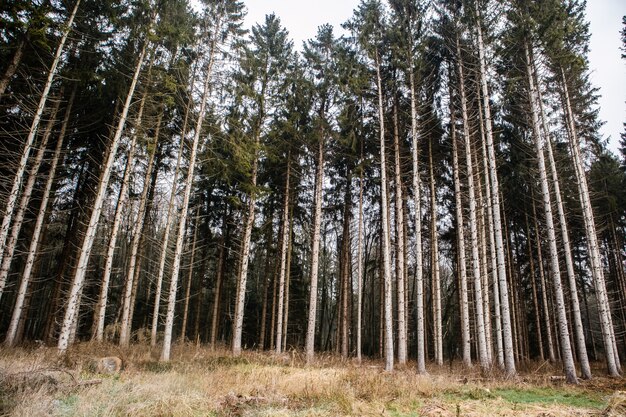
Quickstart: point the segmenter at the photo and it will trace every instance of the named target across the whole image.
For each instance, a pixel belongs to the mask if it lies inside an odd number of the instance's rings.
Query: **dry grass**
[[[294,352],[280,356],[246,351],[242,357],[234,358],[224,349],[213,351],[193,345],[175,346],[172,363],[159,363],[156,352],[142,345],[123,350],[111,345],[80,344],[72,349],[65,358],[59,358],[54,349],[41,348],[36,350],[13,349],[0,352],[0,414],[20,416],[206,416],[337,416],[342,415],[375,416],[551,416],[622,415],[626,402],[623,391],[626,387],[623,381],[598,378],[575,387],[549,380],[554,371],[543,365],[541,373],[530,368],[518,379],[507,382],[497,375],[482,377],[477,370],[464,370],[457,364],[444,367],[429,367],[429,376],[418,376],[410,366],[389,373],[383,372],[379,362],[369,361],[359,365],[330,356],[321,356],[313,366],[305,366],[301,354]],[[116,355],[125,361],[122,374],[110,376],[93,374],[88,365],[94,357]]]

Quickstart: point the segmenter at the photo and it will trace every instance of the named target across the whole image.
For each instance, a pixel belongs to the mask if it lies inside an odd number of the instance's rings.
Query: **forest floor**
[[[145,346],[136,346],[123,350],[113,345],[83,343],[72,348],[64,358],[58,357],[54,348],[0,349],[0,415],[25,416],[344,416],[626,416],[626,380],[603,378],[600,363],[595,371],[597,377],[574,386],[565,384],[558,370],[545,363],[528,364],[516,379],[506,380],[497,374],[482,378],[478,369],[464,370],[459,362],[440,367],[428,366],[429,375],[416,375],[413,362],[390,373],[384,372],[380,361],[364,361],[361,365],[332,356],[320,355],[313,366],[305,366],[301,352],[293,352],[279,356],[267,353],[247,352],[235,359],[226,349],[212,351],[205,347],[186,344],[173,347],[171,363],[158,362],[158,351]],[[119,374],[105,375],[96,373],[90,364],[95,357],[117,356],[123,359],[124,368]]]

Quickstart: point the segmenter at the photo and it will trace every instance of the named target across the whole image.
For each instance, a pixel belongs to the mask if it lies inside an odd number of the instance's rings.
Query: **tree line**
[[[498,367],[511,377],[532,359],[561,365],[568,382],[591,378],[591,361],[603,361],[610,376],[621,376],[621,360],[626,354],[626,151],[619,158],[610,152],[599,132],[597,90],[589,81],[588,51],[589,33],[584,1],[474,0],[361,0],[341,32],[322,24],[316,36],[297,48],[275,14],[248,30],[243,29],[244,4],[235,0],[157,0],[93,1],[17,0],[0,6],[2,71],[0,75],[0,207],[3,218],[0,233],[0,330],[6,347],[38,341],[56,345],[61,354],[77,341],[111,341],[124,347],[148,341],[168,361],[174,341],[227,345],[236,356],[244,349],[303,350],[309,363],[320,352],[335,352],[343,358],[382,357],[386,371],[415,359],[418,373],[458,358],[467,368],[476,362],[485,373]]]

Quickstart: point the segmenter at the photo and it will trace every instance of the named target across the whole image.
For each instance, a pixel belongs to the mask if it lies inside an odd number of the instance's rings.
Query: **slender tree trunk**
[[[71,287],[58,344],[58,349],[60,353],[64,353],[68,347],[71,328],[72,323],[78,314],[79,307],[78,302],[81,295],[88,263],[95,237],[104,199],[107,193],[107,188],[113,164],[115,160],[118,146],[126,121],[128,113],[136,87],[137,82],[143,63],[149,41],[146,40],[140,53],[136,65],[134,74],[118,124],[112,141],[107,159],[96,196],[90,219],[82,245],[79,258]]]
[[[390,252],[390,239],[388,207],[388,197],[386,164],[385,141],[384,111],[383,100],[382,79],[378,51],[376,51],[375,63],[376,68],[378,95],[378,109],[380,144],[381,196],[382,246],[384,297],[384,345],[385,371],[392,371],[394,363],[393,328],[392,297],[391,267]]]
[[[545,361],[543,340],[541,328],[541,322],[537,292],[536,283],[536,278],[534,258],[532,248],[532,242],[527,212],[525,215],[527,240],[530,274],[530,279],[532,288],[535,322],[538,346],[541,361]]]
[[[548,353],[550,363],[555,363],[556,359],[553,336],[549,313],[548,290],[545,279],[543,256],[541,241],[534,198],[534,196],[530,196],[533,201],[533,215],[535,232],[537,247],[537,252],[542,295],[542,303],[544,314],[544,318],[546,329],[546,334],[548,342]]]
[[[130,257],[128,263],[127,273],[124,293],[122,301],[123,305],[120,332],[120,345],[126,347],[129,345],[131,333],[135,298],[139,279],[140,265],[139,252],[144,231],[148,208],[148,194],[151,187],[150,181],[154,167],[154,161],[158,146],[160,127],[163,113],[161,113],[157,119],[154,141],[151,149],[144,179],[144,186],[140,198],[140,202],[137,215],[133,229],[133,234]]]
[[[486,341],[483,305],[483,299],[482,284],[480,270],[480,261],[475,192],[472,156],[470,130],[465,85],[462,56],[459,43],[458,35],[456,41],[458,60],[459,85],[461,100],[463,123],[463,130],[468,187],[469,211],[469,219],[471,239],[472,263],[472,268],[474,287],[474,298],[478,347],[478,354],[481,367],[484,372],[490,368],[490,364]]]
[[[578,354],[578,359],[581,365],[582,379],[591,379],[592,375],[587,352],[580,308],[578,293],[568,229],[561,193],[559,180],[553,153],[550,135],[546,121],[541,94],[541,90],[536,83],[537,99],[539,106],[543,129],[546,141],[545,146],[547,150],[548,158],[548,162],[550,169],[558,214],[561,231],[563,248],[569,284],[570,294],[572,307],[573,323]],[[531,62],[534,74],[534,81],[537,77],[534,63]]]
[[[341,242],[341,299],[339,308],[341,320],[339,323],[341,329],[340,334],[340,350],[342,359],[346,359],[349,354],[349,337],[350,331],[349,316],[349,301],[352,295],[350,282],[351,264],[351,236],[350,232],[351,214],[352,213],[351,204],[352,199],[351,190],[352,177],[349,171],[346,176],[346,187],[343,220],[343,226]]]
[[[500,301],[503,345],[505,370],[507,377],[513,377],[516,373],[516,367],[513,352],[513,345],[509,297],[509,292],[506,273],[505,257],[503,243],[499,187],[492,127],[491,113],[484,52],[481,24],[480,19],[476,22],[480,67],[480,81],[483,98],[483,107],[485,114],[485,126],[487,157],[492,198],[492,212],[494,227],[494,232]],[[477,4],[476,14],[480,15]]]
[[[25,265],[17,295],[9,327],[5,341],[6,346],[10,347],[14,345],[16,341],[16,337],[20,321],[24,319],[25,303],[28,287],[31,281],[32,272],[43,233],[44,222],[47,216],[48,210],[48,204],[52,194],[52,187],[55,179],[56,171],[63,147],[63,144],[68,125],[76,90],[74,89],[68,103],[49,171],[47,181],[44,190],[31,240]]]
[[[417,371],[420,374],[426,374],[425,359],[425,354],[424,301],[423,264],[422,242],[421,205],[421,182],[419,170],[419,156],[417,107],[414,74],[411,69],[409,76],[410,80],[411,106],[411,125],[412,147],[412,160],[413,174],[412,179],[415,211],[414,215],[415,235],[416,276],[415,280],[416,290],[416,311]]]
[[[94,315],[94,327],[91,338],[101,342],[103,340],[108,293],[109,288],[114,256],[119,230],[124,212],[130,181],[130,177],[134,164],[134,159],[137,137],[137,133],[134,131],[129,148],[125,170],[119,195],[106,257],[104,274],[102,279],[100,292]],[[136,130],[140,127],[147,94],[144,92],[138,112],[135,125]]]
[[[363,169],[360,167],[359,186],[358,222],[357,251],[357,310],[356,333],[356,355],[358,363],[361,363],[362,359],[362,323],[363,301]],[[362,159],[362,150],[361,152],[361,161]]]
[[[184,197],[182,202],[172,269],[165,326],[163,347],[160,358],[161,361],[169,361],[170,357],[177,289],[178,279],[184,239],[187,215],[195,168],[197,151],[206,111],[207,103],[210,92],[211,81],[211,77],[215,54],[217,53],[216,40],[213,40],[210,50],[199,111],[195,126],[186,181],[185,182]],[[182,146],[183,142],[181,140],[181,148],[179,152],[182,152]]]
[[[437,214],[437,200],[435,188],[434,167],[434,161],[432,151],[432,144],[433,138],[431,137],[429,141],[429,166],[430,188],[431,212],[431,263],[432,285],[433,327],[433,333],[435,361],[438,365],[443,365],[443,341],[441,291],[440,266],[439,261]]]
[[[278,296],[277,321],[277,331],[275,347],[276,353],[279,354],[282,352],[283,322],[284,305],[285,295],[285,283],[287,272],[287,253],[289,245],[289,236],[290,232],[289,221],[290,182],[290,172],[291,164],[290,153],[287,157],[287,166],[285,190],[285,197],[283,211],[283,233],[281,237],[281,251]]]
[[[534,141],[537,158],[544,211],[548,241],[551,258],[551,270],[556,300],[557,315],[560,339],[561,351],[566,379],[569,383],[578,383],[575,366],[570,343],[570,339],[565,301],[562,287],[561,276],[553,217],[549,187],[541,138],[541,132],[539,122],[539,113],[530,57],[529,46],[525,44],[526,67],[529,85],[529,91]]]
[[[588,187],[580,151],[579,142],[566,79],[564,70],[561,69],[561,79],[567,124],[573,161],[579,193],[579,197],[582,209],[591,266],[598,302],[598,307],[607,363],[608,372],[610,376],[616,377],[620,375],[619,355],[614,348],[615,344],[609,299],[607,294],[595,222],[590,199]]]
[[[185,342],[189,308],[190,294],[192,282],[194,268],[194,264],[197,240],[199,217],[200,206],[198,206],[196,210],[196,223],[194,227],[194,231],[191,249],[189,267],[186,285],[185,294],[183,314],[183,321],[181,329],[180,339],[181,343]]]
[[[180,137],[180,143],[175,170],[174,171],[172,181],[172,188],[169,201],[163,238],[161,242],[161,248],[159,262],[159,268],[157,273],[151,329],[151,346],[155,348],[157,340],[157,334],[160,315],[160,305],[162,293],[163,278],[165,271],[165,265],[167,257],[171,230],[175,218],[174,211],[176,203],[177,185],[181,165],[189,115],[192,103],[190,99],[186,106]],[[193,73],[191,80],[191,85],[195,85],[196,73],[197,67],[194,66]]]
[[[322,127],[318,147],[318,157],[316,170],[315,187],[315,193],[314,197],[315,201],[312,242],[310,280],[309,303],[307,329],[305,346],[306,360],[309,365],[314,358],[316,318],[317,311],[319,260],[321,217],[323,198],[324,164],[324,142],[325,132]],[[321,115],[323,120],[324,113],[322,108]]]
[[[290,283],[290,279],[292,248],[293,236],[292,238],[293,220],[293,210],[294,209],[290,208],[289,223],[288,242],[287,257],[286,274],[285,289],[284,310],[283,333],[283,338],[282,342],[283,346],[283,351],[286,351],[287,345],[287,336],[289,313],[289,305]]]
[[[482,87],[477,85],[478,89],[477,94],[479,98],[478,102],[479,122],[479,126],[482,148],[483,173],[485,194],[485,202],[489,241],[489,250],[491,269],[491,276],[493,283],[493,291],[494,309],[497,364],[501,369],[505,369],[504,356],[504,348],[502,326],[502,316],[500,302],[500,295],[498,277],[497,257],[495,239],[495,230],[492,207],[492,188],[491,186],[485,128],[486,124],[483,117],[483,108],[480,100]],[[485,267],[487,271],[489,267],[486,263]]]
[[[459,167],[457,147],[455,111],[451,98],[450,103],[450,126],[452,147],[455,206],[456,227],[457,241],[457,256],[459,289],[462,356],[464,366],[468,368],[472,367],[470,337],[470,330],[467,279],[464,228],[464,222],[462,208],[462,198],[459,171]],[[453,92],[451,84],[450,87],[450,97],[453,98]]]
[[[252,168],[251,179],[253,190],[249,195],[248,210],[241,249],[241,262],[239,274],[237,281],[237,290],[235,315],[232,344],[232,354],[239,357],[241,353],[244,308],[248,269],[251,234],[255,216],[256,191],[254,190],[257,184],[258,162],[258,149],[260,142],[260,125],[255,135],[255,141],[254,160]]]
[[[46,83],[42,92],[29,132],[17,170],[14,178],[12,188],[9,194],[0,230],[0,260],[2,260],[5,250],[6,241],[13,215],[15,206],[20,190],[29,155],[34,142],[42,115],[45,108],[48,97],[66,41],[70,31],[81,0],[77,0],[70,16],[65,25],[65,29],[62,36],[49,71]],[[6,280],[0,280],[0,299],[3,292]]]
[[[406,363],[407,359],[407,317],[405,298],[405,240],[404,211],[404,202],[402,190],[402,176],[400,156],[398,117],[398,101],[396,97],[394,104],[393,124],[394,122],[394,143],[395,189],[396,229],[397,233],[396,238],[396,267],[398,329],[398,363],[402,365]]]
[[[217,337],[219,320],[219,312],[222,284],[224,272],[226,252],[226,244],[228,232],[228,228],[226,216],[224,216],[222,231],[222,235],[219,242],[219,253],[218,264],[216,272],[216,279],[211,322],[210,343],[211,349],[214,350],[215,348]]]

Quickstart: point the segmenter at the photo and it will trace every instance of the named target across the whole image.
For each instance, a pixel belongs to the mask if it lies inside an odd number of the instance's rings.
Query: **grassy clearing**
[[[296,352],[280,356],[251,352],[234,359],[226,350],[213,351],[191,345],[177,346],[173,352],[174,362],[160,363],[156,358],[158,353],[140,345],[123,351],[112,345],[80,344],[64,358],[58,358],[54,349],[0,351],[0,415],[31,416],[334,416],[342,415],[367,416],[562,416],[611,415],[626,403],[617,393],[626,388],[624,381],[598,378],[574,387],[550,381],[551,369],[542,374],[527,372],[515,381],[504,381],[496,375],[484,379],[474,370],[463,370],[455,364],[450,367],[429,367],[429,376],[417,376],[411,366],[388,373],[383,372],[379,362],[369,361],[359,365],[349,362],[343,362],[332,356],[321,356],[316,364],[306,367],[301,356]],[[125,367],[121,374],[108,376],[93,373],[88,364],[93,357],[117,354],[123,359]]]

